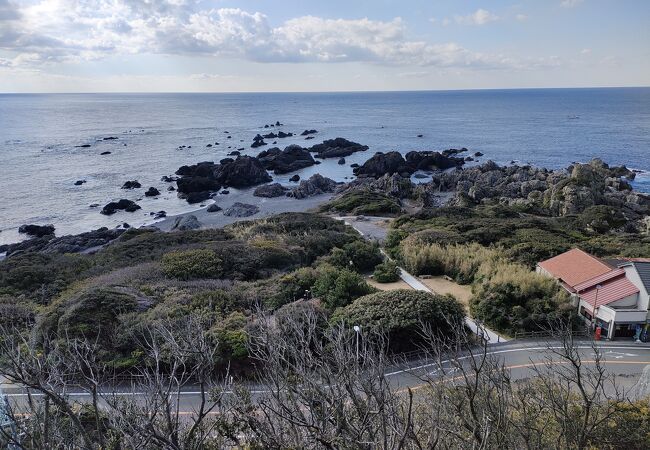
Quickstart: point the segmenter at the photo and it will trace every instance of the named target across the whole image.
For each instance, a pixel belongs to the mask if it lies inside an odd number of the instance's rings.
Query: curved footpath
[[[342,221],[357,231],[360,235],[366,239],[381,241],[385,239],[387,231],[385,227],[378,225],[378,221],[385,221],[387,218],[379,217],[364,217],[364,220],[358,221],[354,216],[343,216],[334,218]],[[485,339],[489,344],[504,343],[509,341],[508,339],[491,330],[484,325],[479,323],[471,317],[466,316],[465,321],[466,325],[472,332]],[[415,277],[400,267],[400,278],[411,287],[416,290],[434,293],[431,289],[421,282]],[[382,253],[387,259],[389,257],[382,249]]]

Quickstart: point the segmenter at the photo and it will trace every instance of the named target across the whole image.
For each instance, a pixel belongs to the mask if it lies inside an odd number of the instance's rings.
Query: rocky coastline
[[[642,230],[650,228],[650,195],[634,191],[630,183],[637,174],[625,167],[611,167],[599,159],[586,163],[576,163],[560,171],[515,164],[500,166],[491,161],[480,163],[476,160],[484,154],[463,148],[439,151],[375,152],[361,164],[351,164],[356,179],[340,183],[316,173],[303,180],[297,172],[318,165],[322,159],[336,158],[339,164],[346,164],[345,157],[370,150],[367,146],[340,137],[307,147],[294,144],[282,148],[275,146],[261,151],[256,156],[242,155],[240,151],[231,151],[230,156],[217,162],[205,161],[179,167],[173,175],[162,175],[161,182],[167,183],[167,191],[175,193],[189,204],[196,204],[200,209],[189,213],[168,217],[165,211],[152,211],[153,225],[164,231],[179,229],[178,221],[192,216],[192,228],[215,228],[242,218],[267,216],[286,211],[320,210],[335,213],[395,215],[441,206],[465,207],[482,204],[503,204],[536,214],[556,216],[579,214],[590,208],[609,208],[627,227]],[[104,228],[74,236],[56,237],[54,227],[50,225],[25,224],[19,229],[31,238],[15,244],[0,246],[0,252],[8,256],[25,251],[59,252],[76,253],[100,247],[117,238],[130,227],[126,222],[115,230]],[[98,208],[101,214],[111,215],[123,210],[124,215],[142,209],[136,201],[121,199]],[[254,136],[254,148],[266,145],[264,139],[277,139],[295,134],[280,132]],[[239,189],[236,203],[230,206],[220,201],[232,189]],[[128,190],[141,189],[142,185],[136,180],[128,180],[120,188]],[[162,191],[151,185],[144,193],[144,197],[156,197]],[[292,174],[287,185],[274,180],[274,176]],[[316,130],[305,130],[300,136],[314,137]]]

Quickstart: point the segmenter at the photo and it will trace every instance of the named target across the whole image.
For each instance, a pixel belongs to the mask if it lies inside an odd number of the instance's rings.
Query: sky
[[[650,86],[650,0],[236,0],[0,0],[0,92],[223,92],[405,90],[626,86]]]

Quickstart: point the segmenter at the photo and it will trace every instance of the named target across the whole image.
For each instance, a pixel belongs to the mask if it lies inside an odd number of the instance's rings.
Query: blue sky
[[[622,86],[650,86],[650,0],[506,0],[476,1],[446,0],[331,0],[325,1],[213,0],[0,0],[0,92],[254,91],[317,91]]]

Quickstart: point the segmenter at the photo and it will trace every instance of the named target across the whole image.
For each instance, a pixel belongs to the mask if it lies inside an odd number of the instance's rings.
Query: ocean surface
[[[224,158],[228,152],[243,147],[242,154],[255,155],[262,149],[249,148],[256,133],[281,130],[298,134],[308,128],[320,131],[312,141],[299,136],[277,140],[280,147],[296,143],[307,147],[338,135],[370,146],[370,150],[346,158],[347,164],[341,167],[334,159],[298,172],[303,178],[317,172],[340,181],[352,176],[351,162],[362,163],[376,151],[438,150],[465,147],[503,165],[514,161],[552,168],[564,167],[575,161],[586,161],[597,156],[610,163],[650,172],[650,88],[608,88],[600,89],[562,89],[363,93],[193,94],[112,94],[0,95],[0,172],[3,188],[0,194],[0,245],[25,238],[16,231],[22,223],[55,224],[58,235],[83,232],[102,226],[114,227],[125,222],[135,226],[152,222],[149,212],[164,210],[170,215],[197,209],[167,190],[168,184],[160,181],[162,175],[172,175],[180,165]],[[102,205],[120,198],[138,200],[143,209],[134,213],[120,212],[108,218],[98,213]],[[634,184],[637,189],[650,192],[650,176],[642,173]],[[125,180],[139,180],[144,188],[131,191],[120,189]],[[216,198],[225,207],[237,200],[238,191],[232,189],[230,195]],[[163,192],[159,198],[145,198],[144,191],[151,185]],[[280,121],[284,126],[267,130],[262,126]],[[291,175],[273,177],[285,183]],[[82,186],[74,186],[76,180],[87,180]]]

